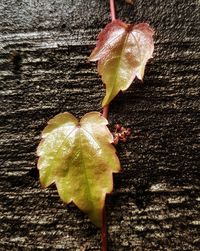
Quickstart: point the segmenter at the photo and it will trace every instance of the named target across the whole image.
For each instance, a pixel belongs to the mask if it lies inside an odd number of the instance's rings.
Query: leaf
[[[93,51],[90,56],[90,61],[98,61],[98,73],[102,76],[102,80],[106,86],[106,95],[103,101],[102,106],[108,105],[112,100],[119,92],[121,90],[123,91],[127,89],[135,78],[136,77],[142,81],[144,73],[145,66],[149,58],[151,58],[154,49],[153,36],[154,32],[147,23],[143,23],[132,25],[126,24],[119,20],[114,20],[113,22],[109,23],[99,35],[98,40],[96,47]]]
[[[102,211],[104,206],[106,194],[111,192],[113,188],[113,180],[112,173],[120,172],[120,164],[113,145],[112,146],[113,137],[106,125],[108,124],[107,120],[97,112],[92,112],[88,113],[79,121],[72,115],[68,112],[59,114],[50,120],[48,124],[42,133],[42,140],[38,146],[37,153],[39,157],[38,166],[40,176],[40,180],[43,187],[47,187],[53,183],[55,183],[61,199],[66,203],[74,202],[81,210],[87,213],[92,222],[98,226],[101,226],[102,222]]]

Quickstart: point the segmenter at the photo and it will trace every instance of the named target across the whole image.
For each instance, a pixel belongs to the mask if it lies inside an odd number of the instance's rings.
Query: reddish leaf
[[[106,86],[106,95],[103,101],[102,106],[108,105],[111,101],[118,93],[120,90],[124,91],[130,86],[135,77],[138,77],[138,79],[142,80],[144,73],[145,66],[149,58],[151,58],[154,49],[153,36],[154,32],[148,24],[144,23],[133,25],[126,24],[119,20],[115,20],[107,25],[103,31],[99,35],[97,44],[90,57],[90,61],[98,61],[98,71],[102,78],[102,79]]]

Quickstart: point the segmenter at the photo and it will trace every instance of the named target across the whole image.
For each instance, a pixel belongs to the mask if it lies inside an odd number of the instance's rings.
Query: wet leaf
[[[103,101],[102,106],[108,105],[112,100],[119,92],[120,90],[124,91],[130,86],[135,77],[141,80],[143,79],[144,72],[145,66],[149,58],[151,58],[154,49],[153,36],[154,32],[148,24],[144,23],[133,25],[126,24],[119,20],[115,20],[108,24],[105,28],[99,35],[97,44],[90,57],[90,61],[98,61],[98,71],[101,76],[103,81],[106,86],[106,95]]]
[[[69,113],[63,113],[58,115],[51,119],[42,133],[42,140],[38,146],[37,153],[39,157],[38,164],[40,179],[42,186],[47,187],[53,183],[55,183],[61,199],[66,203],[74,202],[81,210],[88,214],[89,217],[93,223],[100,227],[102,223],[102,211],[104,206],[106,194],[111,192],[113,188],[113,173],[119,172],[120,168],[120,164],[113,145],[112,146],[113,137],[107,127],[107,120],[97,112],[92,112],[86,114],[79,122],[74,116]]]

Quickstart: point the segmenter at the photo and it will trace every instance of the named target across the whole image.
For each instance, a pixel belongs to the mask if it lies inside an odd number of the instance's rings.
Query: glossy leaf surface
[[[105,28],[99,35],[97,44],[90,57],[90,61],[98,61],[98,71],[101,76],[103,81],[106,86],[106,95],[103,101],[102,106],[108,105],[112,100],[116,96],[120,90],[124,91],[130,86],[135,77],[141,80],[143,79],[145,66],[149,58],[151,58],[154,49],[153,36],[154,32],[147,23],[142,23],[134,25],[130,25],[126,24],[119,20],[115,20],[108,24]]]
[[[120,171],[120,164],[113,145],[112,146],[113,137],[107,127],[107,120],[97,112],[92,112],[85,115],[79,122],[74,116],[69,113],[63,113],[58,115],[51,119],[42,133],[42,140],[38,146],[37,153],[39,157],[38,164],[40,179],[42,186],[47,187],[53,183],[55,183],[59,194],[62,200],[66,203],[74,202],[81,210],[87,213],[92,222],[98,226],[101,226],[102,222],[102,211],[104,206],[106,193],[110,193],[113,188],[113,179],[112,174]]]

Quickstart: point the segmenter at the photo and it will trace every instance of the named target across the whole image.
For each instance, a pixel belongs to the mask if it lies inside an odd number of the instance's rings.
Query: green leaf
[[[112,146],[113,137],[106,125],[108,124],[107,120],[97,112],[92,112],[88,113],[79,121],[72,115],[68,112],[59,114],[50,120],[48,124],[42,133],[42,140],[38,146],[37,153],[39,157],[38,166],[40,176],[40,180],[43,187],[47,187],[53,183],[55,183],[61,199],[66,203],[74,202],[79,208],[87,214],[93,223],[100,227],[102,224],[102,211],[104,206],[106,194],[111,192],[113,188],[113,179],[112,174],[120,171],[120,164],[113,145]]]
[[[98,61],[98,73],[102,76],[102,80],[106,86],[106,95],[103,101],[102,106],[108,105],[112,100],[119,92],[120,90],[124,91],[130,86],[135,77],[141,80],[143,79],[144,72],[145,66],[149,58],[151,58],[154,49],[153,36],[154,32],[147,23],[142,23],[134,25],[130,25],[126,24],[119,20],[115,20],[107,25],[103,31],[99,35],[97,44],[90,57],[90,61]]]

